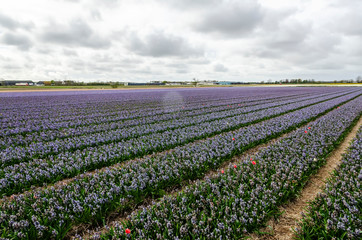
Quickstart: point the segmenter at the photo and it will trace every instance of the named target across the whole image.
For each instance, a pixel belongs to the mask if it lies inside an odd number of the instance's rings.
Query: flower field
[[[359,131],[347,152],[340,167],[335,171],[333,176],[329,180],[323,193],[318,196],[314,201],[310,203],[309,210],[301,223],[301,227],[298,234],[300,238],[311,239],[327,239],[335,237],[341,239],[362,239],[362,220],[361,216],[362,194],[361,190],[362,172],[362,127]]]
[[[33,93],[0,93],[0,213],[0,237],[12,239],[63,239],[74,228],[81,224],[100,224],[111,214],[134,208],[146,199],[158,199],[170,189],[182,186],[190,180],[199,180],[175,194],[166,196],[143,210],[133,212],[128,218],[101,234],[95,234],[90,238],[161,239],[238,239],[262,227],[266,220],[277,214],[278,206],[296,196],[310,177],[324,163],[326,158],[345,137],[361,116],[362,108],[362,88],[345,88],[319,87],[315,88],[242,88],[159,90],[148,90]],[[286,134],[287,136],[263,149],[250,158],[244,158],[226,168],[220,169],[222,164],[252,148]],[[360,167],[357,162],[350,175],[344,190],[356,199],[356,194],[348,184],[360,184]],[[346,215],[349,221],[354,223],[353,232],[361,225],[356,211]],[[213,177],[203,178],[211,171],[220,172]],[[340,203],[345,201],[334,196],[332,200]],[[352,158],[362,152],[357,148]],[[315,234],[305,227],[306,234]]]

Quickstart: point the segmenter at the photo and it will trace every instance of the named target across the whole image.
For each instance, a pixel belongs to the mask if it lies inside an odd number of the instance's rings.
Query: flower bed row
[[[74,151],[81,150],[88,153],[90,147],[97,146],[96,151],[103,147],[107,149],[115,145],[123,152],[125,148],[131,155],[140,156],[155,151],[160,151],[180,145],[218,133],[235,129],[247,124],[249,124],[282,114],[293,110],[323,101],[327,101],[329,98],[322,97],[300,102],[254,112],[218,119],[224,116],[216,113],[206,116],[206,119],[201,116],[196,118],[195,124],[199,123],[199,125],[186,126],[189,122],[182,121],[179,126],[173,127],[173,124],[155,124],[152,128],[148,125],[134,127],[125,131],[122,129],[65,139],[42,143],[35,143],[25,147],[16,146],[7,148],[0,152],[0,165],[2,167],[18,163],[30,161],[36,158],[51,158],[52,155],[66,151],[64,154],[73,154]],[[361,94],[361,90],[357,92],[337,98],[338,100],[345,101]],[[72,157],[67,155],[67,159]],[[78,155],[78,151],[74,154]]]
[[[83,222],[98,221],[104,218],[108,211],[114,209],[126,206],[142,200],[145,196],[161,194],[165,188],[181,184],[184,180],[200,178],[212,168],[216,168],[223,162],[251,147],[257,145],[291,130],[302,124],[323,114],[331,109],[322,109],[323,104],[319,104],[283,115],[272,119],[237,131],[219,135],[201,142],[177,148],[173,152],[144,159],[126,164],[121,168],[116,166],[107,168],[97,173],[80,175],[73,181],[68,184],[56,188],[52,187],[46,189],[11,197],[9,200],[5,200],[1,203],[0,224],[2,237],[15,238],[62,238],[73,224]],[[346,124],[352,120],[354,114],[360,113],[360,97],[349,102],[341,107],[346,117],[345,121],[340,122]],[[329,115],[327,119],[333,119],[333,115]],[[333,107],[333,103],[328,103]]]
[[[81,114],[86,115],[90,113],[94,110],[105,112],[116,110],[146,108],[158,108],[165,105],[162,101],[164,93],[170,92],[182,95],[184,103],[188,105],[201,103],[206,105],[218,102],[240,99],[248,100],[249,99],[266,99],[263,90],[259,91],[254,90],[252,95],[249,91],[244,91],[241,89],[228,89],[208,90],[195,89],[192,91],[189,90],[185,91],[143,91],[141,100],[138,94],[127,92],[109,94],[105,92],[101,94],[93,94],[94,92],[88,92],[87,96],[73,92],[73,94],[66,94],[63,92],[60,97],[55,93],[49,93],[49,96],[21,96],[11,97],[11,93],[9,97],[1,97],[5,94],[0,94],[0,109],[5,115],[0,116],[0,123],[5,122],[11,122],[49,118],[66,117],[73,114],[77,115]],[[284,91],[280,88],[269,92],[268,96],[274,98],[280,96],[295,96],[309,94],[319,94],[345,91],[341,89],[319,88],[308,88],[305,92],[297,89]]]
[[[276,99],[250,104],[246,107],[241,107],[241,105],[245,105],[245,103],[237,103],[235,108],[230,108],[223,106],[203,108],[194,110],[187,110],[187,111],[163,114],[160,120],[160,115],[155,115],[148,117],[127,119],[122,121],[110,122],[66,128],[56,129],[52,129],[43,131],[31,132],[27,134],[19,134],[6,136],[0,139],[0,149],[2,148],[20,146],[27,146],[35,143],[52,141],[66,138],[70,138],[83,135],[107,131],[113,131],[121,128],[125,131],[135,131],[133,130],[124,129],[129,127],[148,124],[151,129],[155,128],[158,129],[157,124],[165,125],[171,123],[174,125],[191,125],[205,120],[202,119],[206,119],[209,121],[213,119],[225,117],[259,110],[260,109],[272,107],[297,101],[301,101],[322,96],[313,95],[315,96],[292,98],[291,100],[281,99]],[[198,121],[197,116],[204,117]],[[156,123],[154,127],[151,124]],[[220,113],[217,116],[216,113]]]
[[[137,105],[147,105],[139,109],[130,109],[126,111],[122,111],[111,114],[106,114],[106,116],[97,114],[98,109],[104,104],[91,107],[89,106],[85,108],[90,113],[81,115],[81,116],[86,115],[83,117],[79,118],[79,116],[71,116],[71,118],[65,121],[56,122],[56,119],[43,119],[37,124],[32,121],[33,117],[29,111],[24,111],[27,115],[27,120],[18,122],[16,119],[11,119],[10,123],[15,125],[11,128],[8,126],[0,132],[1,136],[17,134],[24,134],[28,132],[39,131],[53,129],[66,128],[70,126],[76,127],[85,125],[96,124],[102,122],[111,122],[120,121],[132,118],[151,117],[157,115],[161,115],[170,111],[174,110],[173,105],[171,108],[167,107],[170,104],[164,102],[161,97],[156,95],[156,108],[148,109],[146,100],[151,97],[143,96],[147,99],[140,100]],[[259,100],[266,100],[271,98],[275,98],[275,96],[270,95],[266,97],[258,95],[254,96],[249,93],[244,93],[246,96],[236,98],[238,92],[231,91],[230,98],[225,101],[233,100],[230,102],[225,102],[225,104],[230,104],[237,100],[240,102],[253,102]],[[196,106],[191,105],[191,107],[188,106],[190,101],[193,102],[194,100],[192,95],[187,97],[189,97],[189,101],[185,101],[186,107],[183,111],[198,109],[215,105],[211,100],[209,104],[201,101],[196,102]],[[18,109],[14,114],[3,113],[7,116],[13,117],[18,112],[23,112]],[[341,92],[354,90],[352,88],[341,91]],[[42,105],[38,105],[42,111],[47,111],[42,109]],[[334,91],[328,90],[324,90],[328,93]],[[181,106],[178,106],[177,111],[180,110]],[[66,109],[67,109],[67,106],[61,106]],[[210,97],[209,100],[216,99]],[[81,110],[86,107],[80,107]]]
[[[327,156],[341,141],[361,115],[362,110],[361,99],[357,101],[347,104],[340,109],[334,111],[301,129],[290,136],[264,149],[250,159],[245,159],[234,165],[229,166],[227,170],[220,172],[216,177],[191,185],[175,196],[167,196],[157,203],[132,214],[127,221],[113,228],[108,232],[102,235],[94,235],[92,239],[240,239],[247,233],[251,233],[259,228],[270,218],[277,214],[278,206],[295,196],[312,174],[324,163]],[[359,144],[359,151],[352,153],[353,158],[358,158],[359,168],[353,164],[348,170],[352,172],[344,173],[341,179],[334,187],[330,195],[339,196],[339,201],[324,198],[324,206],[329,205],[336,208],[334,223],[327,222],[326,212],[314,212],[317,208],[313,208],[314,230],[312,234],[302,239],[330,239],[332,235],[325,235],[320,231],[326,224],[330,224],[338,230],[337,224],[343,225],[344,230],[350,229],[352,239],[359,239],[360,234],[361,220],[361,215],[357,207],[361,200],[361,192],[357,177],[360,172],[361,141]],[[359,231],[355,228],[359,226]]]
[[[135,110],[124,112],[118,112],[104,116],[104,112],[99,116],[98,109],[92,109],[91,114],[86,114],[84,117],[87,121],[81,121],[77,118],[72,118],[71,120],[61,121],[56,124],[44,129],[40,128],[34,123],[30,123],[31,127],[29,128],[23,126],[16,128],[9,128],[4,131],[0,132],[6,135],[0,139],[0,143],[11,144],[8,142],[14,142],[13,137],[19,137],[20,143],[29,142],[33,142],[31,138],[27,137],[33,135],[42,137],[43,138],[49,135],[54,139],[54,133],[66,134],[73,129],[77,129],[84,126],[90,128],[96,125],[105,124],[121,124],[124,122],[125,126],[131,126],[127,123],[127,119],[136,123],[136,120],[141,121],[144,123],[151,123],[161,120],[165,121],[171,119],[176,119],[182,117],[195,115],[210,112],[224,110],[227,104],[255,105],[284,99],[294,98],[295,95],[278,98],[278,99],[269,97],[257,101],[258,98],[252,98],[251,100],[247,100],[244,98],[235,98],[235,97],[220,101],[216,99],[210,100],[206,103],[198,101],[198,105],[186,103],[184,107],[178,106],[177,109],[172,109],[164,108],[160,110],[158,103],[157,113],[144,106],[144,112],[135,111]],[[44,119],[46,125],[49,121],[53,123],[53,120],[48,120]],[[334,93],[326,93],[330,95]],[[71,126],[68,125],[72,122]]]
[[[34,109],[30,112],[26,110],[16,109],[11,112],[4,111],[4,116],[0,119],[3,124],[2,128],[6,128],[6,134],[12,134],[16,130],[21,133],[21,129],[29,131],[41,129],[54,129],[55,125],[58,128],[72,125],[83,120],[90,124],[102,121],[114,121],[132,118],[152,116],[171,112],[175,109],[174,102],[162,102],[162,95],[158,96],[153,93],[148,96],[142,96],[145,98],[137,99],[131,101],[124,98],[120,97],[119,101],[112,103],[108,102],[107,99],[101,99],[101,102],[96,104],[81,104],[72,107],[62,105],[58,108],[54,103],[47,108],[42,105],[35,104],[39,110]],[[215,98],[210,98],[203,99],[199,97],[194,100],[194,96],[184,96],[187,98],[177,104],[187,104],[183,110],[196,110],[202,107],[214,107],[236,102],[252,102],[265,99],[266,100],[272,97],[251,97],[251,101],[244,97],[240,97],[236,95],[232,95],[227,98],[223,97],[219,99]],[[42,112],[54,112],[54,118],[46,114],[44,118],[38,119],[33,114],[41,115]],[[26,114],[23,120],[17,119],[18,114],[22,115]],[[66,116],[58,115],[58,112],[67,112]],[[75,98],[75,101],[82,101],[80,99]],[[149,103],[151,97],[152,104]],[[40,124],[42,126],[36,126]]]
[[[309,208],[307,213],[303,218],[300,224],[300,228],[297,232],[297,237],[301,239],[362,239],[362,193],[361,189],[362,175],[362,126],[343,158],[342,163],[327,182],[324,192],[309,204]]]
[[[135,157],[143,156],[154,151],[160,151],[182,145],[197,139],[236,128],[242,124],[257,121],[266,117],[270,118],[276,114],[283,113],[293,107],[293,111],[298,107],[303,106],[303,102],[289,107],[288,105],[274,109],[269,109],[262,111],[258,116],[254,113],[241,118],[240,116],[231,118],[222,119],[213,124],[204,123],[199,125],[186,128],[169,131],[165,133],[155,134],[116,143],[93,148],[87,148],[82,151],[70,152],[66,152],[44,159],[38,159],[28,162],[8,166],[0,170],[0,195],[8,195],[20,192],[31,187],[33,185],[39,185],[56,182],[62,179],[72,177],[84,172],[121,162]],[[325,111],[352,98],[355,95],[350,95],[323,102],[312,106],[306,109],[306,111],[317,112]],[[253,129],[254,125],[248,128]]]

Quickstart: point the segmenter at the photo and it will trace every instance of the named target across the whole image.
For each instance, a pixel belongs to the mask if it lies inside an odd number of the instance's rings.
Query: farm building
[[[202,81],[198,82],[198,85],[216,85],[216,82],[210,81]]]
[[[223,82],[217,82],[217,85],[230,85],[233,83],[229,82],[225,82],[227,81]]]
[[[31,80],[2,80],[1,82],[0,80],[0,85],[3,86],[30,86],[34,85],[34,82]]]

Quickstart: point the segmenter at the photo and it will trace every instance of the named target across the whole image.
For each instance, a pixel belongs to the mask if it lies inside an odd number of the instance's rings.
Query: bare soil
[[[308,203],[316,198],[318,194],[324,190],[326,181],[330,177],[332,172],[338,167],[342,160],[342,155],[348,148],[352,140],[356,135],[358,130],[362,124],[362,119],[361,117],[355,126],[340,145],[334,150],[326,160],[325,165],[319,169],[318,173],[312,176],[301,192],[300,196],[287,204],[280,207],[279,210],[284,213],[276,220],[273,219],[268,222],[266,228],[260,230],[260,231],[268,234],[250,234],[251,239],[276,240],[286,240],[295,238],[294,231],[296,228],[298,223],[302,218],[302,212],[307,210]]]

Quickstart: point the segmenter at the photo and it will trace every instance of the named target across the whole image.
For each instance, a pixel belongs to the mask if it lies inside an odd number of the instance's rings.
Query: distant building
[[[223,82],[217,82],[218,85],[230,85],[233,83],[225,81]]]
[[[166,85],[185,85],[185,83],[183,82],[167,82]]]
[[[1,82],[0,80],[0,85],[3,86],[33,86],[34,84],[35,83],[31,80],[2,80]]]
[[[215,85],[216,83],[215,82],[207,81],[201,81],[196,84],[201,85]]]
[[[138,83],[130,82],[129,81],[128,86],[139,86],[148,85],[145,83]]]

